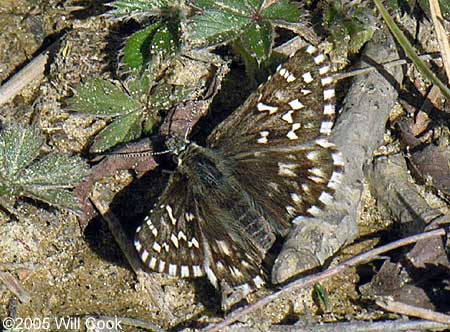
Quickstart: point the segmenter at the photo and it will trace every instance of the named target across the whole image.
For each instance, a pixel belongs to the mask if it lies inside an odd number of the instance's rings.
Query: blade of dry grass
[[[443,64],[446,72],[448,81],[450,82],[450,46],[449,42],[443,23],[444,21],[438,0],[429,0],[431,14],[436,33],[436,37],[440,46],[440,52],[441,50]]]

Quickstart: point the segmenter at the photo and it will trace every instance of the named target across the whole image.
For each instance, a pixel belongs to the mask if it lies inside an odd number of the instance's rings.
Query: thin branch
[[[436,37],[440,46],[440,50],[442,55],[443,65],[445,69],[447,76],[448,81],[450,81],[450,46],[446,31],[442,23],[444,21],[438,0],[429,0],[431,15],[435,29],[436,33]]]
[[[448,315],[437,312],[427,309],[411,305],[396,301],[387,299],[383,300],[377,300],[376,304],[382,308],[387,311],[394,312],[400,314],[416,317],[427,320],[450,325],[450,315]]]
[[[299,279],[287,285],[280,290],[259,300],[254,303],[235,311],[229,315],[220,323],[211,325],[205,328],[202,332],[211,332],[220,331],[242,317],[287,294],[291,293],[296,290],[311,286],[318,282],[331,277],[340,273],[351,267],[367,262],[386,252],[415,243],[420,240],[432,238],[446,235],[446,229],[440,228],[433,231],[423,233],[407,237],[377,248],[371,250],[367,252],[356,256],[351,259],[325,271]]]
[[[21,90],[34,81],[42,77],[50,54],[56,47],[59,43],[59,40],[52,44],[30,62],[0,87],[0,106],[6,103],[17,95]]]
[[[387,332],[410,331],[417,331],[421,330],[434,331],[448,330],[448,325],[431,321],[423,320],[411,320],[411,321],[400,319],[402,320],[379,321],[375,322],[361,321],[348,322],[326,323],[322,323],[315,325],[309,325],[306,327],[301,325],[274,325],[268,330],[271,332],[303,332],[307,331],[322,332],[326,332],[330,331],[337,332]]]

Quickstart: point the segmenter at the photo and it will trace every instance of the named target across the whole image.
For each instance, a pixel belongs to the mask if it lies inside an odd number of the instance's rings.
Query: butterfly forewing
[[[330,65],[325,57],[312,45],[298,51],[249,97],[247,101],[212,132],[203,148],[191,142],[179,157],[179,163],[158,203],[137,232],[135,245],[144,263],[153,270],[181,277],[196,277],[205,275],[217,288],[222,280],[231,286],[246,285],[259,287],[263,282],[264,275],[262,261],[278,235],[286,235],[291,219],[300,215],[317,216],[326,205],[331,202],[333,193],[342,176],[343,159],[326,137],[330,133],[335,115],[333,83],[330,74]]]
[[[279,66],[275,74],[253,94],[248,99],[244,104],[214,130],[208,139],[208,145],[223,151],[225,155],[235,155],[241,152],[254,152],[268,148],[273,149],[277,147],[297,146],[321,136],[329,134],[335,117],[333,80],[330,75],[330,64],[324,55],[318,52],[317,48],[309,46],[297,51],[283,66]]]

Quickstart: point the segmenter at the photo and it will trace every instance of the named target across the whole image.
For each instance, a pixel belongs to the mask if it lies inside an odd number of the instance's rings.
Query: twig
[[[11,99],[17,95],[22,89],[32,82],[38,79],[43,75],[45,68],[50,52],[54,50],[59,43],[59,40],[52,44],[30,62],[0,87],[0,106],[6,103]]]
[[[450,325],[450,315],[448,315],[437,312],[427,309],[411,305],[396,301],[386,299],[384,300],[377,300],[376,304],[385,310],[392,312],[409,316],[417,317],[423,319],[436,322],[445,324]]]
[[[2,282],[12,293],[16,295],[19,300],[23,303],[28,303],[31,299],[31,298],[28,292],[12,274],[8,272],[0,272],[0,282]]]
[[[117,218],[113,213],[109,212],[109,206],[105,203],[95,200],[91,200],[92,203],[107,223],[109,228],[121,250],[128,262],[131,267],[136,274],[137,275],[142,272],[142,265],[140,260],[134,248],[127,237],[125,236],[125,232]]]
[[[368,66],[370,67],[365,67],[353,70],[347,72],[337,73],[332,76],[335,81],[340,80],[351,77],[364,74],[375,71],[380,70],[373,66]],[[381,66],[387,69],[396,66],[407,64],[411,64],[413,62],[408,59],[396,59],[398,60],[387,61],[389,62],[380,63],[380,67]],[[418,56],[422,59],[427,60],[441,58],[440,54],[434,53],[429,53]]]
[[[368,322],[364,321],[344,322],[321,324],[306,326],[301,326],[293,325],[288,326],[284,325],[273,326],[268,330],[271,332],[326,332],[330,331],[339,332],[386,332],[409,331],[423,330],[432,331],[440,331],[448,329],[448,325],[426,320],[415,320],[411,321],[401,320],[392,320],[390,321]]]
[[[446,72],[448,81],[450,81],[450,47],[446,31],[442,23],[444,19],[443,18],[442,14],[438,0],[429,0],[431,15],[435,29],[436,33],[436,37],[440,46],[440,50],[442,55],[443,64]]]
[[[367,252],[356,256],[351,259],[325,271],[299,279],[287,285],[280,290],[259,300],[252,304],[237,310],[230,314],[220,323],[206,327],[202,332],[211,332],[220,331],[227,326],[238,320],[243,316],[248,314],[281,297],[296,290],[310,286],[320,281],[331,277],[349,268],[366,262],[386,252],[411,244],[415,243],[420,240],[432,238],[446,235],[446,231],[444,228],[440,228],[433,231],[423,233],[407,237],[377,248],[371,250]]]

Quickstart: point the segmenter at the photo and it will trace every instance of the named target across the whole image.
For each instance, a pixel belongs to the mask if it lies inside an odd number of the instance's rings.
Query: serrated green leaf
[[[31,127],[26,128],[20,125],[14,124],[9,124],[0,132],[0,177],[9,180],[14,177],[19,172],[26,167],[39,155],[39,151],[44,141],[42,136],[37,128]]]
[[[99,133],[95,138],[94,142],[90,148],[90,152],[95,153],[101,153],[115,146],[115,145],[133,140],[139,137],[142,132],[142,111],[134,111],[116,119]]]
[[[301,16],[301,12],[299,8],[287,0],[282,0],[274,3],[267,8],[263,10],[261,16],[266,19],[274,20],[278,20],[295,23],[300,21]]]
[[[100,116],[115,116],[125,114],[140,108],[141,107],[140,103],[126,94],[117,86],[105,80],[94,78],[96,79],[90,79],[84,83],[80,84],[76,89],[76,94],[68,100],[69,105],[69,109],[84,113]]]
[[[148,76],[149,75],[143,75],[139,77],[133,77],[129,79],[126,83],[127,89],[130,94],[134,99],[138,99],[139,101],[143,96],[147,97],[147,95],[150,89],[150,80]]]
[[[126,70],[140,70],[149,61],[151,56],[150,51],[152,42],[151,41],[153,36],[157,30],[161,26],[161,22],[157,22],[133,34],[127,41],[123,50],[122,62]]]
[[[155,126],[157,122],[153,116],[149,114],[148,114],[146,119],[144,121],[142,128],[143,133],[148,136],[154,132]]]
[[[162,10],[168,6],[171,1],[163,0],[119,0],[109,4],[114,8],[109,13],[110,15],[115,16],[134,16],[138,15],[153,16],[159,16]]]
[[[246,29],[245,33],[240,37],[243,47],[248,51],[251,56],[256,58],[256,59],[259,64],[264,61],[267,60],[270,55],[273,38],[273,34],[272,27],[269,22],[261,22],[253,25]]]
[[[235,16],[224,12],[212,11],[206,11],[204,14],[193,17],[189,29],[187,40],[192,42],[195,45],[211,46],[214,45],[224,43],[240,35],[245,29],[248,26],[253,22],[251,18]]]
[[[330,38],[334,45],[333,56],[342,57],[346,57],[348,53],[356,53],[366,42],[372,38],[376,28],[373,17],[366,11],[355,9],[351,9],[345,8],[336,2],[329,6],[325,12],[325,17],[324,22],[330,32]]]
[[[240,16],[250,16],[258,9],[262,2],[261,0],[246,1],[240,0],[194,0],[194,6],[201,9],[208,11],[215,11],[226,12],[233,15]]]
[[[34,163],[24,170],[17,179],[17,183],[26,186],[40,187],[43,190],[61,188],[67,188],[75,186],[88,174],[88,165],[79,157],[60,154],[49,154]]]
[[[177,49],[177,36],[175,36],[169,28],[166,23],[159,28],[157,30],[151,42],[150,53],[153,56],[158,56],[164,58],[170,56],[174,56]]]
[[[48,204],[59,208],[66,209],[70,210],[76,213],[80,211],[80,204],[78,200],[71,191],[63,189],[42,190],[38,187],[27,187],[23,194],[25,196],[38,200],[42,201]]]

